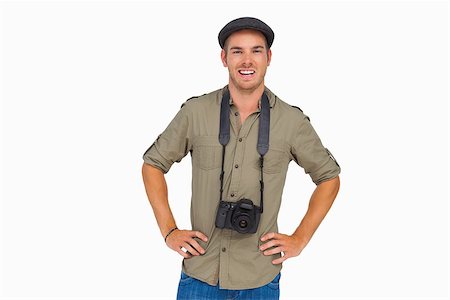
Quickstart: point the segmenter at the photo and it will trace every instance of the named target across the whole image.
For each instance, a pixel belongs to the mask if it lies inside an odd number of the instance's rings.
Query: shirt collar
[[[273,108],[276,102],[276,97],[266,86],[264,90],[267,95],[269,100],[270,108]],[[260,111],[261,105],[261,98],[258,103],[258,111]],[[228,85],[224,87],[222,91],[222,94],[228,89]],[[232,105],[233,105],[233,101],[230,95],[229,104]]]

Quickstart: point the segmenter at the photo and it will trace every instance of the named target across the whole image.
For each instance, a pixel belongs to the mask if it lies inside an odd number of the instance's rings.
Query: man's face
[[[263,34],[258,31],[252,30],[240,30],[230,35],[226,42],[221,54],[221,58],[224,66],[228,68],[229,72],[230,84],[242,92],[252,92],[262,85],[264,85],[264,78],[266,70],[270,63],[271,57],[271,50],[267,49],[266,40]]]

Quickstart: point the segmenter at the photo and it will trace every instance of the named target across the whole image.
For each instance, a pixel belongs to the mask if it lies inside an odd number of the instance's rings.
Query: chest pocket
[[[222,152],[222,147],[219,143],[217,136],[199,136],[194,139],[193,142],[192,161],[194,166],[198,167],[204,170],[210,170],[222,167],[221,166]]]
[[[269,148],[268,152],[264,156],[264,163],[263,172],[269,174],[275,174],[281,172],[285,166],[288,161],[288,156],[285,149],[286,144],[283,141],[274,139],[273,141],[270,141]],[[260,169],[259,161],[259,157],[253,164],[254,168]]]

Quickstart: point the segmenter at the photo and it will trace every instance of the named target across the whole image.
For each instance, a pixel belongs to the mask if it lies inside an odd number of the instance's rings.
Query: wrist
[[[164,240],[166,242],[168,237],[176,230],[178,230],[178,229],[176,226],[174,227],[168,231],[169,232],[165,235]]]
[[[295,242],[299,247],[304,248],[308,244],[309,240],[304,236],[300,234],[296,233],[295,233],[290,236],[293,238],[294,238]]]

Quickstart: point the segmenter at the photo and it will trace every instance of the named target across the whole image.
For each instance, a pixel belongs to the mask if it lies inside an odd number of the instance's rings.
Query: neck
[[[241,113],[251,113],[257,110],[259,101],[264,91],[264,83],[261,83],[256,89],[252,90],[242,90],[234,86],[230,81],[229,86],[230,95],[233,100],[233,103],[238,109]]]

